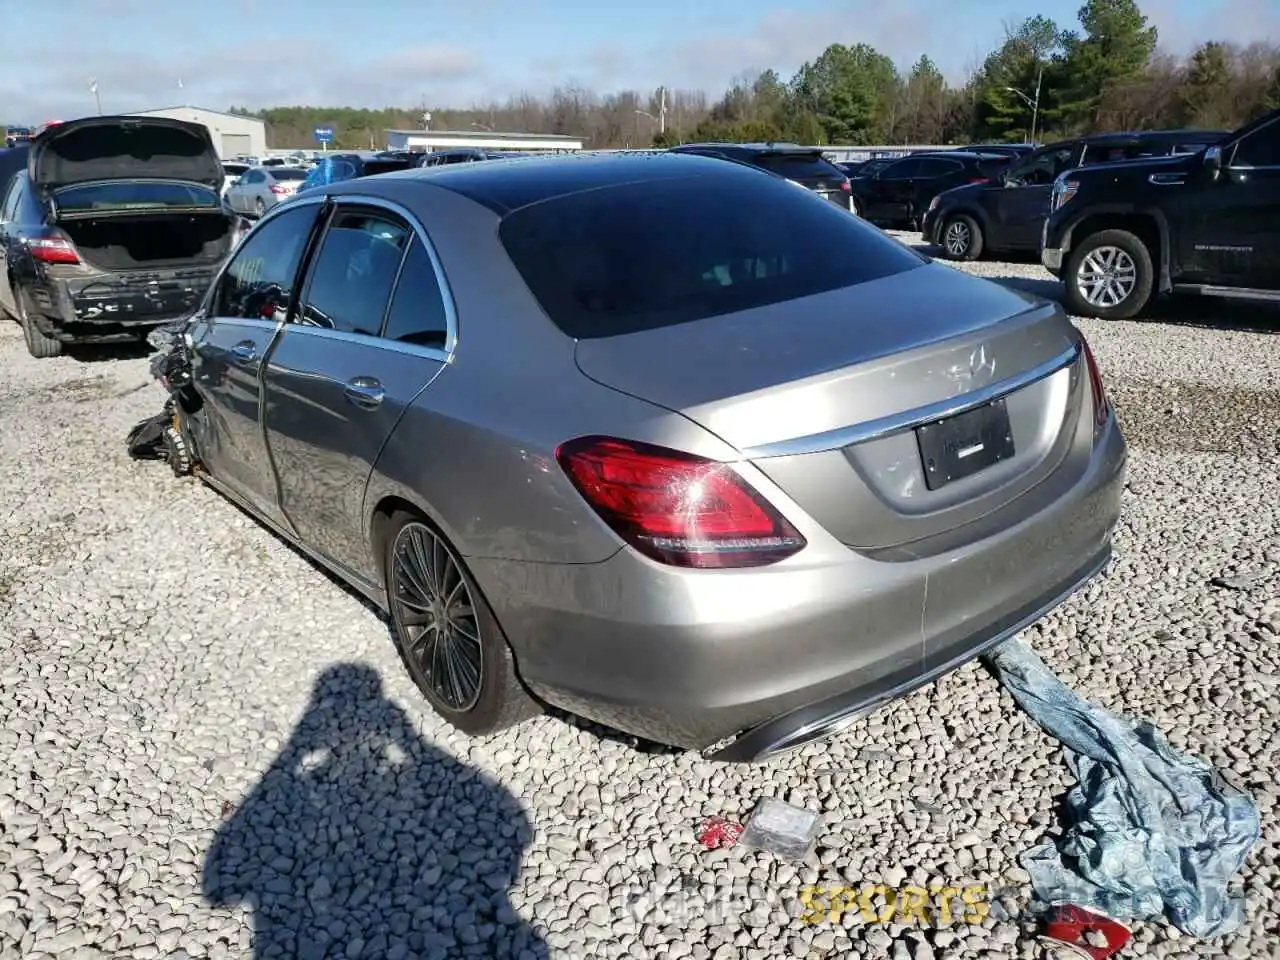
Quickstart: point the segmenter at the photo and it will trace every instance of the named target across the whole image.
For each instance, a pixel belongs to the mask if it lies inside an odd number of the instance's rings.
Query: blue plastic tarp
[[[1061,841],[1039,845],[1021,856],[1037,898],[1047,905],[1075,904],[1118,920],[1165,917],[1184,934],[1205,938],[1229,933],[1244,921],[1242,897],[1228,893],[1228,881],[1238,872],[1261,829],[1253,798],[1229,785],[1203,760],[1174,752],[1150,723],[1134,722],[1093,705],[1065,686],[1025,642],[1015,637],[987,655],[986,660],[1022,709],[1063,745],[1077,781],[1066,796],[1069,821]]]

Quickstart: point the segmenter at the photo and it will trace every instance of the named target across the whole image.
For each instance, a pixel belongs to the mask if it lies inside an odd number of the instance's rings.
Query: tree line
[[[386,129],[421,129],[428,111],[432,129],[550,133],[582,137],[589,148],[662,146],[691,140],[786,141],[824,145],[1046,141],[1061,136],[1100,131],[1187,127],[1229,130],[1280,105],[1280,45],[1262,41],[1245,47],[1208,39],[1182,59],[1160,51],[1158,33],[1135,0],[1085,0],[1074,25],[1064,27],[1039,14],[1005,25],[1003,39],[957,86],[948,83],[932,59],[924,54],[905,72],[867,43],[833,44],[787,79],[771,69],[745,71],[717,101],[700,90],[619,91],[602,95],[571,82],[543,97],[526,94],[463,109],[436,105],[381,109],[278,107],[255,112],[236,110],[266,120],[268,142],[281,147],[311,146],[315,126],[333,126],[338,148],[381,147]]]

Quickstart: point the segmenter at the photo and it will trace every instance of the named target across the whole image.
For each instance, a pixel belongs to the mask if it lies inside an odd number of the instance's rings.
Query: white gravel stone
[[[1069,783],[1060,752],[975,663],[860,721],[835,740],[758,767],[724,767],[686,754],[644,753],[593,729],[546,717],[483,742],[469,742],[433,717],[402,670],[382,623],[366,606],[208,488],[127,458],[124,434],[164,400],[138,355],[31,360],[14,325],[0,327],[0,755],[0,956],[353,957],[912,957],[1031,956],[1012,920],[923,931],[914,924],[866,924],[855,907],[835,923],[805,924],[798,900],[803,886],[990,884],[1017,905],[1030,893],[1016,857],[1055,825],[1054,803]],[[1141,323],[1083,322],[1131,442],[1130,482],[1111,572],[1029,631],[1030,639],[1064,680],[1101,705],[1154,721],[1178,748],[1202,754],[1257,797],[1264,830],[1241,878],[1251,906],[1248,926],[1227,940],[1198,946],[1158,925],[1136,925],[1143,957],[1265,956],[1280,934],[1275,728],[1280,717],[1280,579],[1229,590],[1210,581],[1280,568],[1280,331],[1274,311],[1204,300]],[[746,849],[708,855],[693,840],[696,822],[712,813],[743,821],[762,795],[823,811],[825,824],[811,863],[790,865]],[[961,269],[1049,295],[1052,281],[1037,265],[982,262]],[[328,700],[311,702],[322,676]]]

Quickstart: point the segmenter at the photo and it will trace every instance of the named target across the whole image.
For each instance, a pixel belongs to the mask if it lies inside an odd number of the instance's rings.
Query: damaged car
[[[1089,347],[1059,306],[937,264],[810,192],[749,166],[673,152],[545,158],[408,171],[335,183],[271,209],[240,245],[157,367],[173,401],[130,445],[200,477],[386,610],[402,660],[428,702],[455,727],[479,736],[513,723],[542,702],[638,736],[730,761],[755,761],[834,734],[865,713],[967,662],[1045,615],[1107,565],[1124,482],[1126,446]]]
[[[249,224],[224,208],[219,195],[225,173],[206,126],[173,119],[95,116],[51,127],[32,142],[25,169],[10,177],[0,201],[0,238],[5,268],[0,274],[0,309],[21,323],[29,352],[38,359],[58,356],[66,345],[143,339],[149,330],[190,312],[199,303],[218,270]]]

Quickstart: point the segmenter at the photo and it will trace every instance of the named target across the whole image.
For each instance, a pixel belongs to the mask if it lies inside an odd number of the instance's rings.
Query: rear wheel
[[[536,706],[517,677],[511,650],[490,608],[458,554],[434,528],[414,513],[398,512],[391,518],[384,559],[385,581],[395,643],[408,672],[437,713],[454,726],[470,735],[483,735],[502,729],[538,712]]]
[[[942,250],[948,259],[959,261],[973,261],[980,257],[984,244],[984,239],[980,225],[971,217],[965,214],[958,214],[946,220],[941,231]]]
[[[261,197],[255,199],[255,210],[257,217],[261,218],[265,212],[265,204]]]
[[[22,327],[27,348],[32,358],[45,359],[60,356],[63,350],[62,342],[46,335],[39,330],[27,312],[23,293],[20,289],[14,291],[19,323]]]
[[[1133,317],[1146,306],[1151,297],[1154,285],[1154,269],[1150,251],[1139,237],[1125,230],[1111,229],[1090,235],[1070,254],[1062,272],[1068,309],[1072,314],[1105,319],[1125,319]]]

